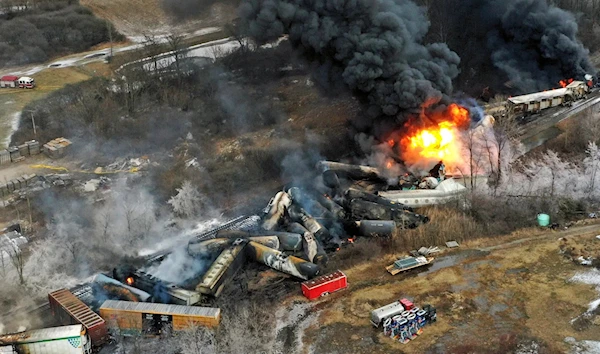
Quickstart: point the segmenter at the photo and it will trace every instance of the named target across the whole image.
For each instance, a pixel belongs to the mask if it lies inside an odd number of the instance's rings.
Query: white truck
[[[92,354],[91,342],[82,324],[48,328],[21,332],[9,334],[0,335],[0,353],[21,354],[32,354],[36,353],[51,354]]]

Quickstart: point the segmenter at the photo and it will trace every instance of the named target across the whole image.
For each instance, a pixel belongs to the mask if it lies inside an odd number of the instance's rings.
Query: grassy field
[[[31,101],[44,97],[49,93],[63,87],[68,84],[79,82],[88,79],[90,76],[79,69],[70,67],[71,68],[62,68],[43,70],[35,75],[37,87],[33,90],[15,89],[4,89],[0,90],[0,148],[5,148],[8,141],[10,132],[12,131],[11,127],[17,114]]]
[[[518,343],[534,339],[543,349],[540,353],[564,353],[570,348],[562,341],[569,336],[581,340],[600,339],[600,328],[592,318],[593,324],[582,328],[572,324],[571,320],[588,310],[588,304],[599,296],[594,286],[568,282],[574,274],[589,269],[574,264],[559,254],[559,237],[566,237],[575,248],[598,253],[600,244],[595,238],[600,224],[579,229],[575,228],[561,232],[536,229],[524,230],[504,238],[475,240],[461,244],[461,248],[439,255],[436,261],[428,270],[392,276],[385,271],[385,266],[391,264],[398,255],[385,255],[344,270],[349,280],[349,288],[318,301],[314,306],[314,311],[320,311],[317,325],[312,325],[304,335],[307,342],[312,344],[315,352],[362,353],[501,353],[514,352]],[[406,345],[395,342],[372,327],[369,321],[370,311],[402,297],[413,298],[416,305],[432,304],[438,309],[438,322],[425,328],[424,333]],[[288,300],[293,303],[306,301],[299,295]],[[526,242],[504,243],[524,237],[531,237]],[[484,248],[498,244],[505,244],[500,247]]]
[[[106,19],[112,22],[119,32],[127,36],[139,36],[150,33],[167,33],[172,32],[181,33],[185,32],[190,33],[203,27],[222,26],[234,19],[237,15],[236,8],[238,2],[234,0],[221,2],[214,4],[208,9],[204,11],[204,15],[192,19],[188,21],[180,21],[169,17],[160,6],[161,0],[113,0],[109,2],[102,0],[81,0],[81,4],[92,9],[96,16]]]

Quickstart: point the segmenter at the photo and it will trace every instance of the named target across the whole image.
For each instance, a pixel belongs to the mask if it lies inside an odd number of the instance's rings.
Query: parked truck
[[[84,326],[80,324],[74,325],[48,328],[21,332],[10,334],[0,335],[0,353],[5,354],[85,354],[92,354],[91,341]]]
[[[49,302],[53,316],[59,320],[62,325],[82,324],[88,333],[94,346],[100,346],[108,340],[108,330],[105,322],[98,314],[93,311],[84,303],[67,289],[61,289],[48,294]]]

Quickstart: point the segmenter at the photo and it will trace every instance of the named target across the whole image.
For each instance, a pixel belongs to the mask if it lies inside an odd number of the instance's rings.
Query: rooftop
[[[218,308],[201,307],[195,306],[173,305],[154,303],[135,302],[115,300],[106,300],[102,305],[100,309],[110,309],[114,310],[142,312],[146,313],[165,314],[188,316],[218,317],[220,314],[220,309]]]

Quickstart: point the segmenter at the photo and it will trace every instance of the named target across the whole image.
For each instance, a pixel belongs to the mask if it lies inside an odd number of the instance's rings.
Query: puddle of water
[[[500,303],[497,303],[490,306],[489,312],[492,316],[499,312],[502,312],[507,310],[508,308],[508,306],[504,304]]]
[[[447,268],[455,265],[459,263],[463,260],[470,257],[474,257],[487,255],[489,252],[482,251],[478,250],[466,250],[455,254],[440,257],[435,259],[432,265],[426,270],[418,274],[418,276],[425,276],[441,269]]]

